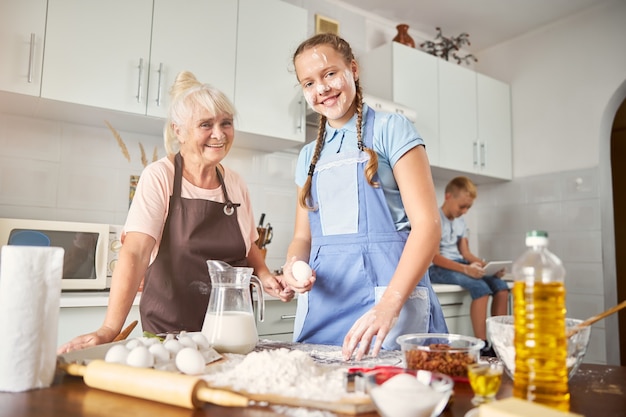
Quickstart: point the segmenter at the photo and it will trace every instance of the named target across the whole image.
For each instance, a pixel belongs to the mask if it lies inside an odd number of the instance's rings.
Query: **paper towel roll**
[[[0,391],[16,392],[51,386],[56,368],[56,350],[64,249],[56,247],[2,246],[0,261],[0,330],[2,334],[0,341]]]

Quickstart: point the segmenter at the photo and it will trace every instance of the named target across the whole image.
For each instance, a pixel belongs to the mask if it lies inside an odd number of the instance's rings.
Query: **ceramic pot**
[[[415,48],[415,43],[412,37],[408,33],[409,26],[406,24],[400,24],[396,26],[398,33],[393,39],[393,41],[406,45],[410,47]]]

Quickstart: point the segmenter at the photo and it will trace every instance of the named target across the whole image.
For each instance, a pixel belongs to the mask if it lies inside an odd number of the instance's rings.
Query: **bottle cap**
[[[527,232],[526,237],[526,241],[525,239],[526,246],[547,246],[548,242],[548,234],[546,231],[538,230],[534,230]]]

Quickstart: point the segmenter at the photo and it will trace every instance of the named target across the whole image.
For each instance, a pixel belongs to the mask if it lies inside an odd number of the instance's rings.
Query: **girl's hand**
[[[312,271],[312,276],[309,278],[302,281],[297,280],[293,275],[293,265],[298,259],[294,256],[288,261],[283,266],[283,285],[289,286],[293,291],[300,293],[304,293],[310,291],[312,287],[315,282],[315,271]]]
[[[397,320],[399,313],[396,308],[385,308],[380,302],[357,320],[345,337],[342,349],[343,359],[347,361],[351,359],[356,349],[355,361],[360,361],[369,351],[373,338],[376,337],[372,352],[372,356],[377,356],[382,346],[383,341]]]

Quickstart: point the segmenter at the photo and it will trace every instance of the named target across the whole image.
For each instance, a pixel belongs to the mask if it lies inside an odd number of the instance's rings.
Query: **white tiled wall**
[[[470,230],[470,247],[482,257],[495,260],[515,259],[525,251],[524,237],[527,230],[540,229],[548,231],[550,239],[550,250],[562,260],[566,269],[567,317],[585,319],[604,311],[604,286],[602,256],[600,199],[598,192],[598,169],[592,168],[516,179],[510,182],[478,185],[478,197],[466,217]],[[606,363],[605,325],[601,321],[593,325],[591,340],[585,361],[592,363]],[[441,205],[445,182],[436,182]]]
[[[4,114],[0,114],[0,217],[9,217],[123,224],[127,213],[130,175],[140,175],[143,168],[139,144],[143,145],[148,162],[152,160],[155,147],[159,158],[165,155],[162,138],[129,132],[119,131],[130,155],[130,162],[126,159],[111,132],[106,126],[89,126]],[[274,238],[268,246],[267,262],[270,269],[277,269],[283,264],[287,246],[291,239],[295,215],[296,189],[293,181],[297,154],[293,152],[267,153],[233,147],[224,163],[242,175],[249,185],[255,216],[266,213],[265,223],[271,223],[274,230]]]

